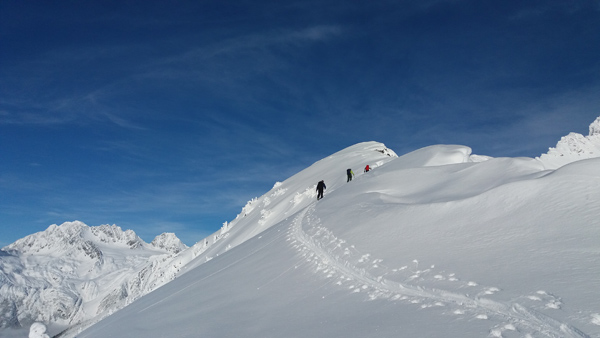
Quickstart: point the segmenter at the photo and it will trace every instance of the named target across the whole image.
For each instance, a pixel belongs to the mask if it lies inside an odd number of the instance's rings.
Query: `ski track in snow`
[[[368,253],[360,253],[354,246],[339,238],[321,224],[320,220],[314,216],[315,204],[313,203],[295,216],[288,234],[288,241],[310,262],[316,265],[318,271],[323,273],[328,278],[338,278],[336,284],[353,292],[367,292],[369,300],[386,299],[394,301],[404,301],[424,308],[433,308],[450,309],[444,313],[483,320],[495,319],[501,323],[490,328],[489,337],[502,337],[503,333],[518,332],[526,337],[580,338],[589,336],[572,326],[554,319],[533,309],[514,302],[505,303],[481,297],[499,292],[500,289],[492,287],[485,288],[475,296],[419,285],[418,282],[463,283],[462,287],[470,288],[477,287],[478,283],[461,281],[453,274],[434,273],[433,267],[419,271],[417,259],[405,266],[393,269],[382,264],[382,260],[371,257]],[[558,309],[561,303],[557,298],[543,291],[538,291],[535,295],[527,296],[526,299],[539,302],[544,301],[547,308]]]

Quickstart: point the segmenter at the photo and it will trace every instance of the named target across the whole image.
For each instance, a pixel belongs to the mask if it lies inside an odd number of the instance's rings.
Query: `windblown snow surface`
[[[539,158],[493,158],[471,155],[470,147],[438,144],[399,157],[380,143],[370,142],[354,145],[319,161],[279,184],[261,197],[250,201],[236,218],[208,240],[195,245],[203,248],[194,260],[185,265],[177,278],[75,336],[80,337],[492,337],[600,337],[600,158],[583,159],[554,169]],[[323,200],[316,201],[315,184],[323,178],[327,186]],[[347,184],[345,171],[351,167],[357,176]],[[367,163],[373,169],[367,173],[362,172]]]

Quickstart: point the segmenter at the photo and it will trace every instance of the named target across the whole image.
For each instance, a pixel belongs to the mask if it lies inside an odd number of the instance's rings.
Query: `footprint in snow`
[[[448,275],[448,280],[451,281],[459,281],[458,277],[457,279],[454,273]]]
[[[363,263],[364,263],[364,262],[369,260],[370,254],[364,254],[358,261],[358,262]]]
[[[478,294],[478,296],[485,295],[492,295],[500,291],[500,289],[495,287],[489,287],[485,289],[485,290]]]
[[[543,306],[538,304],[538,308],[542,307],[546,309],[560,309],[562,305],[562,302],[560,298],[554,295],[542,290],[541,290],[531,295],[526,296],[526,300],[527,299],[535,303],[534,304],[542,302]]]
[[[374,268],[378,268],[380,263],[384,261],[381,259],[376,259],[371,262],[372,263],[372,267]]]
[[[426,304],[421,305],[421,308],[441,307],[445,307],[447,305],[442,302],[436,302],[432,303]]]
[[[517,329],[514,325],[510,324],[509,324],[502,325],[504,326],[493,328],[490,332],[490,337],[504,337],[503,334],[506,331],[517,331]]]
[[[599,313],[595,313],[591,315],[591,321],[590,321],[592,324],[600,326],[600,315]]]

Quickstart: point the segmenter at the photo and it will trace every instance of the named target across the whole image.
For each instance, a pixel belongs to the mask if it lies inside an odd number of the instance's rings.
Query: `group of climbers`
[[[326,188],[326,186],[323,179],[319,181],[316,188],[317,194],[317,200],[319,200],[323,198],[323,193]],[[347,182],[350,182],[354,176],[353,170],[349,168],[348,170],[347,168]],[[368,165],[367,164],[364,170],[365,173],[370,171],[370,166]]]

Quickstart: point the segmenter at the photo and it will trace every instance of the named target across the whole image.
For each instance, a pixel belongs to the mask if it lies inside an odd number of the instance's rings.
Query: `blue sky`
[[[0,2],[0,246],[64,221],[80,220],[89,225],[114,224],[133,230],[148,242],[161,232],[174,232],[190,246],[236,217],[246,202],[318,160],[355,143],[374,140],[384,143],[400,155],[431,144],[458,144],[470,146],[477,155],[537,157],[571,131],[588,135],[588,126],[600,113],[600,0],[514,1],[427,0],[421,1],[82,1],[4,1]],[[344,179],[343,163],[339,178]]]

